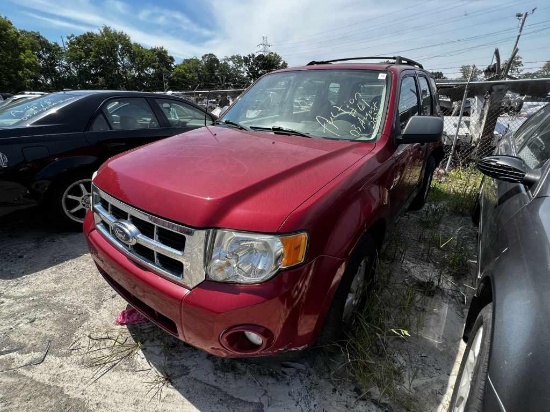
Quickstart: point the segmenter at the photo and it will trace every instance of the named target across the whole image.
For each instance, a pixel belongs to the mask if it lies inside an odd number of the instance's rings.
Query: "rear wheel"
[[[85,173],[80,173],[63,179],[56,183],[49,198],[48,211],[48,216],[57,227],[64,229],[70,229],[77,230],[81,229],[85,216],[91,205],[91,177]]]
[[[432,181],[434,170],[435,172],[436,163],[434,157],[430,156],[426,161],[425,171],[424,174],[422,184],[420,191],[413,200],[409,206],[409,210],[418,210],[422,208],[426,202],[428,197]]]
[[[335,293],[331,307],[328,313],[319,338],[317,344],[321,346],[333,343],[339,340],[342,336],[344,325],[349,326],[352,322],[356,314],[363,308],[366,301],[367,291],[374,281],[374,273],[376,265],[377,253],[377,245],[375,240],[371,235],[366,235],[357,246],[352,256],[345,272]]]
[[[492,326],[493,304],[486,305],[478,316],[472,329],[456,380],[450,407],[450,411],[455,412],[480,412],[483,408],[483,400],[488,373],[489,354],[492,335]]]

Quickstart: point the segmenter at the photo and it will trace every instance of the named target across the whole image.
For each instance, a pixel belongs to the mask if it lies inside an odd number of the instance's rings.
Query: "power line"
[[[347,35],[349,36],[332,37],[329,39],[321,39],[312,43],[316,49],[312,49],[312,44],[305,44],[301,46],[281,47],[277,46],[279,50],[287,56],[302,54],[299,50],[306,48],[306,52],[320,51],[324,50],[323,43],[330,42],[332,45],[341,40],[355,35]],[[471,13],[467,16],[461,16],[449,19],[441,22],[445,24],[466,19],[470,19],[473,16],[479,16],[496,12],[512,7],[517,7],[517,1],[511,1],[497,8],[493,7],[484,8]],[[376,40],[386,39],[398,37],[408,32],[419,29],[428,29],[433,30],[433,26],[427,27],[425,23],[414,26],[400,29],[388,34],[377,35]],[[427,17],[446,11],[453,8],[459,7],[462,5],[457,5],[441,10],[437,10],[430,13],[421,12],[400,18],[408,21],[415,16],[420,15]],[[387,26],[388,23],[383,23],[379,25],[371,26],[367,29],[360,29],[358,34],[367,34],[365,33],[376,31],[380,28]],[[339,45],[344,47],[367,42],[366,38],[349,42],[339,43]],[[290,53],[284,51],[296,50]],[[509,4],[511,6],[504,7]]]

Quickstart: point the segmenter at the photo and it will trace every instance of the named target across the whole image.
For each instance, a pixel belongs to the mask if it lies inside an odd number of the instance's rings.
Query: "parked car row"
[[[405,210],[422,208],[427,199],[434,170],[442,159],[444,127],[433,77],[417,62],[397,56],[391,63],[350,63],[350,59],[319,62],[267,74],[254,83],[218,120],[199,106],[174,96],[133,92],[71,91],[39,96],[0,108],[0,207],[26,207],[43,203],[58,226],[82,225],[93,260],[105,281],[134,307],[168,333],[215,356],[240,357],[273,355],[334,342],[364,304],[386,231]],[[479,221],[477,288],[465,323],[464,338],[467,344],[450,405],[452,411],[544,410],[546,406],[550,304],[548,300],[550,256],[549,202],[550,104],[535,113],[513,133],[502,133],[496,155],[481,160],[478,167],[485,175],[475,213]]]

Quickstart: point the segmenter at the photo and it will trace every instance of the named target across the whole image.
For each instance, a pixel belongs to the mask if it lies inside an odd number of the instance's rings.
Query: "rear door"
[[[174,134],[172,128],[162,124],[145,98],[128,97],[118,98],[108,99],[96,114],[92,121],[86,134],[87,139],[98,147],[99,155],[102,160],[136,147],[170,136]]]

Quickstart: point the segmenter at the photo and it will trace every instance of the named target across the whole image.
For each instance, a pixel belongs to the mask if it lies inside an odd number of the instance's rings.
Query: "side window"
[[[117,130],[132,130],[154,128],[159,128],[159,123],[152,110],[146,100],[142,98],[122,98],[108,101],[103,108],[103,112],[112,129]]]
[[[524,160],[529,167],[534,168],[541,167],[550,157],[550,116],[547,115],[542,122],[536,122],[538,127],[528,138],[518,152],[517,155]]]
[[[398,107],[401,127],[402,131],[410,118],[415,115],[419,114],[418,96],[415,78],[411,76],[402,79],[401,84],[399,103]]]
[[[420,93],[422,108],[422,114],[427,116],[433,114],[433,107],[431,91],[426,78],[422,76],[419,76],[418,81],[419,79]]]
[[[166,116],[172,127],[185,127],[187,126],[200,127],[205,125],[205,116],[208,122],[212,119],[202,111],[190,105],[170,99],[155,99],[155,100]]]
[[[543,123],[547,122],[550,117],[550,103],[543,108],[534,113],[528,120],[523,123],[519,129],[515,132],[514,137],[515,143],[517,148],[521,149],[525,142],[529,140],[534,133],[537,132]]]
[[[91,131],[106,131],[110,130],[109,126],[103,114],[99,113],[93,123],[91,127]]]

